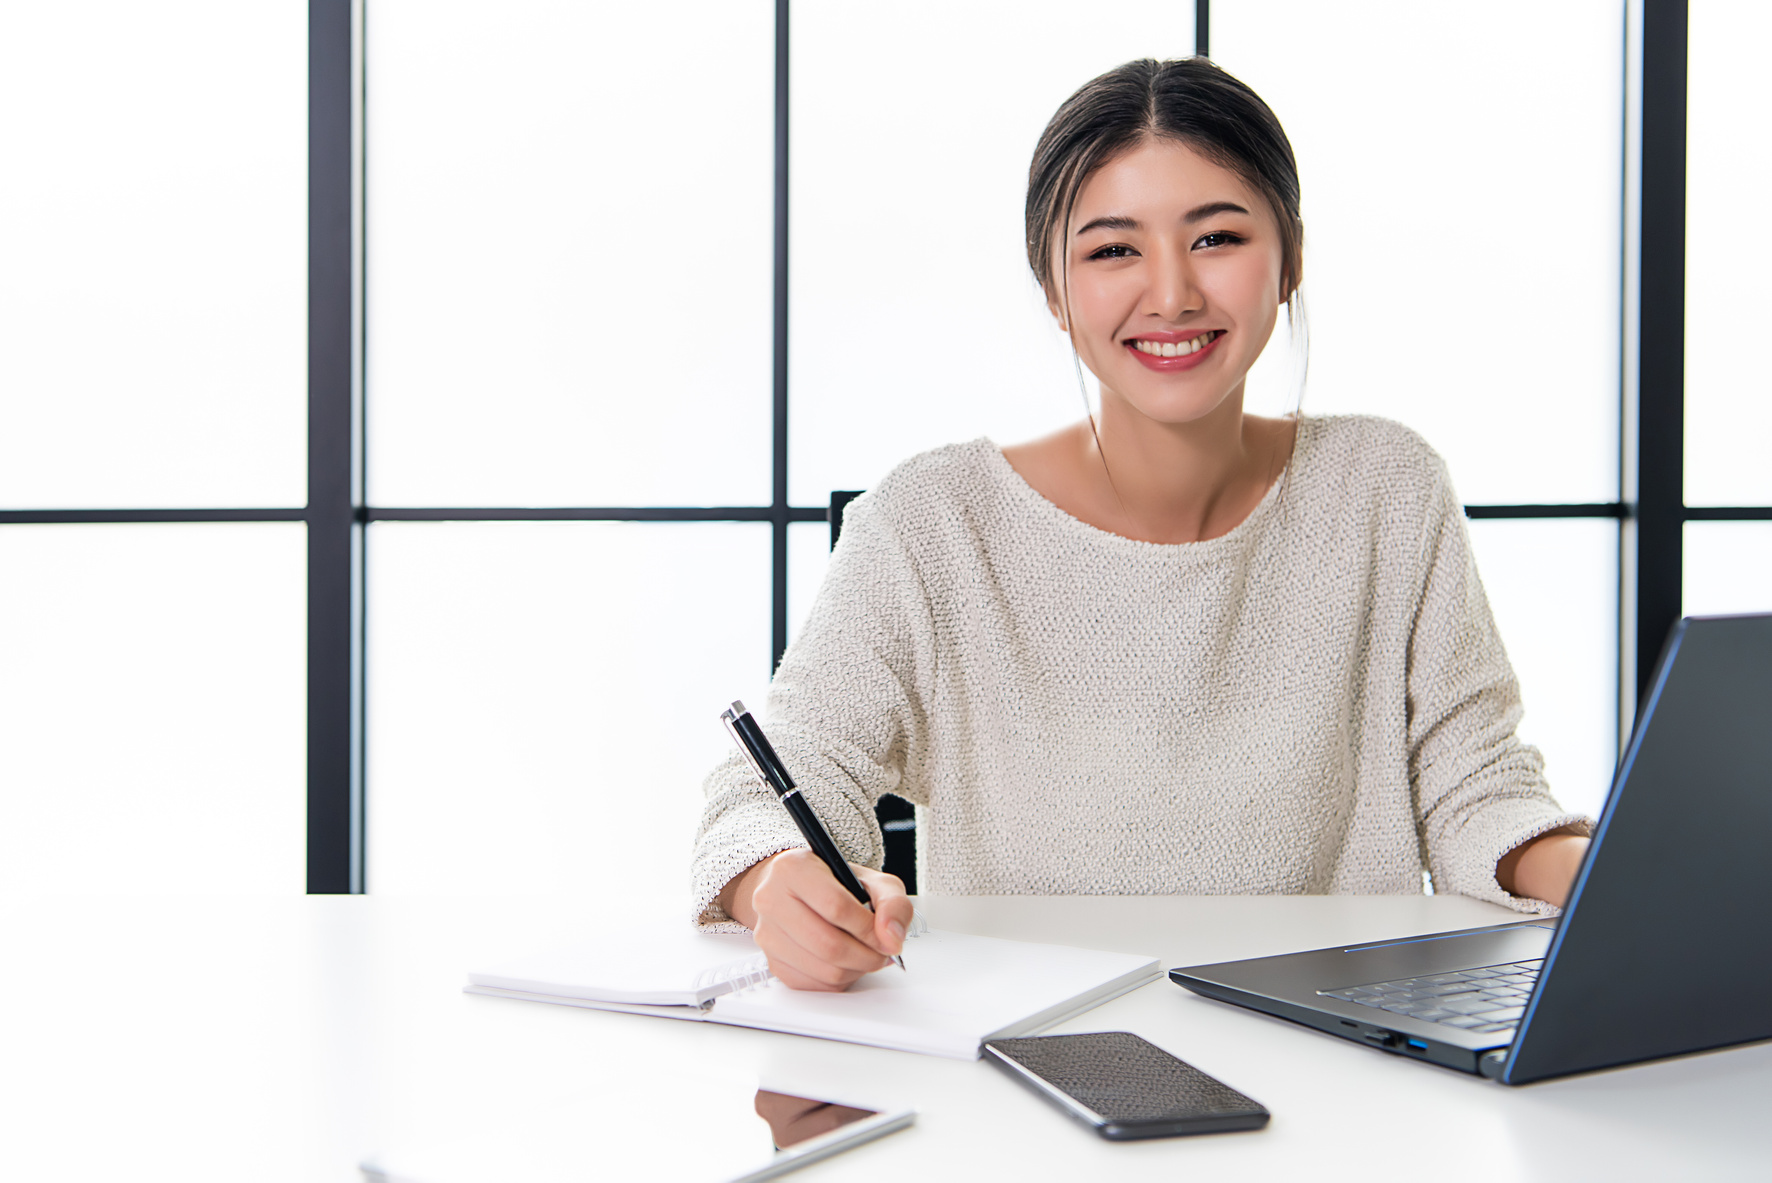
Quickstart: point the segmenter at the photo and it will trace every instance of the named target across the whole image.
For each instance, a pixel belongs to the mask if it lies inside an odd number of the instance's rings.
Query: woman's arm
[[[1437,889],[1495,901],[1525,911],[1565,902],[1585,847],[1586,819],[1560,808],[1544,779],[1542,756],[1515,733],[1523,712],[1519,685],[1505,651],[1476,570],[1461,508],[1441,465],[1424,502],[1418,604],[1408,644],[1407,705],[1410,773],[1424,843]]]
[[[1497,862],[1496,877],[1500,887],[1512,895],[1542,900],[1560,908],[1565,905],[1590,843],[1589,838],[1576,832],[1573,827],[1565,827],[1529,840],[1508,852]]]
[[[822,863],[811,856],[785,810],[734,753],[711,774],[692,870],[697,922],[706,927],[749,928],[782,979],[799,988],[841,989],[897,952],[911,913],[900,881],[877,871],[885,850],[873,809],[883,792],[913,792],[901,782],[907,762],[921,743],[922,692],[932,660],[928,601],[908,553],[875,501],[891,479],[874,496],[850,504],[843,537],[806,625],[785,656],[772,685],[767,714],[771,741],[874,900],[872,913],[843,891]]]

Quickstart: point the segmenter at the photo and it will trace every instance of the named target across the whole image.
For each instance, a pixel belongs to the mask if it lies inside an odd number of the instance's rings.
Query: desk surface
[[[552,901],[316,897],[292,899],[14,899],[0,904],[6,1036],[0,1103],[0,1178],[357,1181],[356,1163],[379,1156],[394,1169],[446,1161],[451,1179],[691,1179],[758,1123],[748,1104],[756,1086],[920,1111],[914,1128],[789,1176],[806,1181],[1175,1177],[1179,1179],[1723,1179],[1764,1177],[1772,1152],[1772,1043],[1512,1089],[1374,1051],[1153,983],[1064,1025],[1059,1030],[1131,1029],[1264,1102],[1275,1117],[1262,1133],[1126,1144],[1104,1143],[990,1066],[738,1029],[462,995],[468,967],[599,927],[591,908]],[[923,907],[936,927],[1153,954],[1167,967],[1506,921],[1511,913],[1459,897],[1071,898],[930,898]]]

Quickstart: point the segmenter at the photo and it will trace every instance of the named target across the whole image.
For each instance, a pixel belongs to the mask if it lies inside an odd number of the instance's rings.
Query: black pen
[[[811,848],[827,866],[838,881],[861,903],[873,911],[872,901],[810,805],[801,794],[757,722],[740,701],[734,701],[720,718],[760,778],[774,791],[795,822]],[[902,955],[891,958],[904,970]]]

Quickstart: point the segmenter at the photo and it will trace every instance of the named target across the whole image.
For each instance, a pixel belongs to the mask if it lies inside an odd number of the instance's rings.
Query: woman
[[[1244,382],[1285,304],[1296,314],[1303,242],[1295,161],[1279,122],[1252,91],[1204,60],[1132,62],[1087,84],[1055,114],[1034,154],[1027,201],[1028,257],[1056,320],[1100,385],[1100,416],[1047,438],[1000,450],[984,439],[910,459],[849,508],[823,590],[771,686],[768,727],[776,747],[876,901],[870,914],[802,846],[787,815],[735,756],[711,773],[693,871],[698,921],[750,927],[779,977],[795,988],[841,989],[899,950],[911,909],[896,878],[876,872],[883,850],[872,806],[888,790],[924,806],[919,869],[931,894],[1415,893],[1429,869],[1437,887],[1535,912],[1563,902],[1587,842],[1585,820],[1562,811],[1547,791],[1538,753],[1515,738],[1520,696],[1473,566],[1460,507],[1438,456],[1404,427],[1367,417],[1265,419],[1243,413]]]

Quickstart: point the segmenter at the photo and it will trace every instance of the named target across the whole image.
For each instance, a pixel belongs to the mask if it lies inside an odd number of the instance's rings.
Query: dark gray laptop
[[[1515,1084],[1772,1037],[1772,615],[1686,618],[1671,633],[1563,917],[1235,962],[1172,969],[1170,979],[1199,994],[1251,1008],[1378,1048]]]

